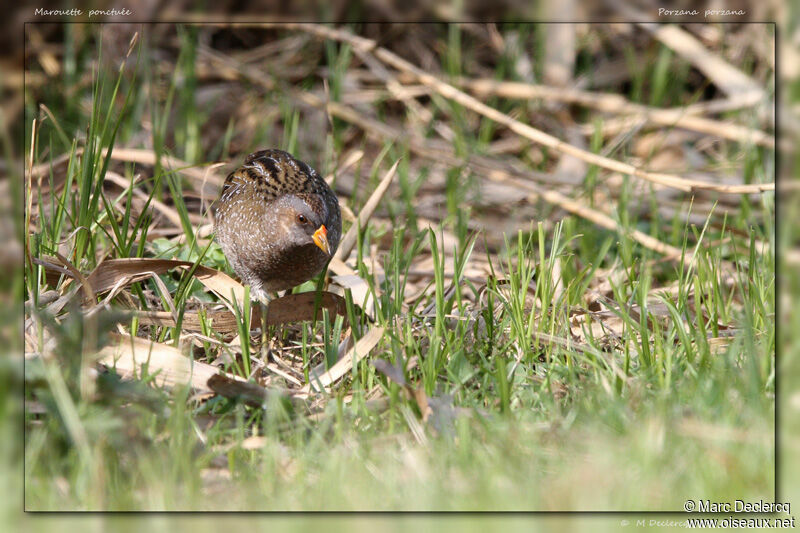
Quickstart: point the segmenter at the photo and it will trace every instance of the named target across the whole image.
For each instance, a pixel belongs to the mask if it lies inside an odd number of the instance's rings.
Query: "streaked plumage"
[[[311,167],[284,151],[272,149],[251,153],[241,166],[227,177],[215,206],[215,225],[216,237],[233,269],[245,283],[251,285],[251,298],[266,301],[270,292],[288,289],[305,282],[321,271],[338,247],[341,231],[341,218],[338,199],[322,177]]]

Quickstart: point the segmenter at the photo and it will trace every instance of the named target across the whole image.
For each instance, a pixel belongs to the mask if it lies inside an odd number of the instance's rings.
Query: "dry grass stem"
[[[535,142],[562,153],[574,156],[588,163],[610,170],[687,192],[706,190],[736,194],[751,194],[774,190],[774,183],[731,185],[718,184],[697,180],[692,180],[669,174],[643,171],[632,165],[597,155],[577,148],[550,135],[516,120],[501,112],[486,105],[449,84],[415,66],[387,49],[378,46],[375,41],[354,35],[348,31],[311,24],[289,24],[282,26],[308,32],[321,37],[346,42],[354,47],[373,54],[382,61],[401,71],[413,74],[419,82],[430,86],[443,96],[453,100],[467,108],[486,117]],[[266,23],[254,25],[260,27],[276,27],[276,24]]]

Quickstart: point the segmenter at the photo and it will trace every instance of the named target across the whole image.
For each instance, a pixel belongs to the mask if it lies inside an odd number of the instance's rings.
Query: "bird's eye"
[[[307,218],[302,214],[298,214],[297,217],[298,222],[302,223],[300,224],[304,224],[307,222]]]

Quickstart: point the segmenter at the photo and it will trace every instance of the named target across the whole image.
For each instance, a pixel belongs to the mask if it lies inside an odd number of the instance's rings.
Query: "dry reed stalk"
[[[648,181],[688,192],[707,190],[736,194],[751,194],[774,190],[774,183],[730,185],[716,184],[703,181],[683,178],[670,174],[644,171],[632,165],[595,154],[575,147],[555,137],[521,122],[479,101],[433,75],[426,72],[388,50],[379,46],[373,40],[354,35],[347,31],[314,24],[302,23],[277,24],[272,23],[253,24],[253,26],[266,28],[279,27],[304,31],[320,37],[345,42],[356,48],[371,54],[396,69],[414,75],[419,82],[432,87],[441,95],[508,128],[518,134],[558,152],[576,157],[590,164]]]

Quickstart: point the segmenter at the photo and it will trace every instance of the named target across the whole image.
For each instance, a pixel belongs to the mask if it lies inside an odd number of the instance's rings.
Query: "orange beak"
[[[327,230],[325,226],[321,225],[315,232],[312,237],[314,243],[328,255],[330,255],[330,249],[329,244],[327,238]]]

